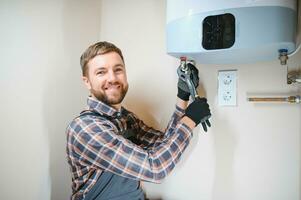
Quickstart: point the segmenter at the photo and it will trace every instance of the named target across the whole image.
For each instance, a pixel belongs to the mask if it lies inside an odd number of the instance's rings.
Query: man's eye
[[[122,72],[124,70],[121,68],[116,68],[115,71],[118,72]]]
[[[97,75],[101,75],[105,74],[105,71],[99,71],[98,70]]]

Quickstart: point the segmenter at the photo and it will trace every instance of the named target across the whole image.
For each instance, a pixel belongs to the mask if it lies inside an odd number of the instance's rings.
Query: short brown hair
[[[87,73],[88,65],[87,67],[88,62],[96,56],[98,55],[102,55],[107,53],[114,52],[118,53],[124,62],[124,59],[121,51],[118,47],[111,43],[110,42],[102,41],[103,42],[98,42],[88,47],[85,51],[81,56],[80,59],[80,63],[82,71],[82,75],[86,77]]]

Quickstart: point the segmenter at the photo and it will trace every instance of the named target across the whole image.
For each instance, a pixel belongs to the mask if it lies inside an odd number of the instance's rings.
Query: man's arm
[[[147,126],[140,120],[136,116],[135,118],[137,122],[138,126],[137,138],[142,142],[143,146],[147,148],[151,146],[154,146],[156,142],[161,142],[162,137],[168,132],[172,132],[177,124],[180,120],[192,129],[197,125],[191,120],[187,117],[183,116],[188,104],[190,94],[190,90],[188,86],[187,87],[186,79],[182,77],[187,75],[182,71],[181,66],[177,68],[177,72],[179,77],[177,85],[178,91],[177,96],[177,100],[176,109],[174,113],[171,118],[166,131],[162,132],[159,131]],[[194,87],[197,88],[199,84],[198,70],[193,64],[189,64],[191,71],[190,77]]]
[[[194,129],[196,124],[189,118],[186,116],[184,116],[181,120],[181,122],[187,125],[190,129]],[[185,101],[179,98],[177,98],[177,106],[184,110],[186,110],[186,109],[188,105],[188,101]]]
[[[187,117],[182,118],[184,114],[188,104],[188,101],[185,101],[179,98],[177,98],[176,110],[175,111],[172,116],[170,121],[165,131],[164,132],[154,129],[151,127],[147,126],[144,122],[140,120],[135,116],[135,119],[138,127],[137,134],[137,139],[142,142],[142,147],[147,148],[151,147],[155,145],[155,143],[162,142],[162,140],[167,132],[172,132],[180,120],[185,124],[192,130],[195,126],[192,120],[191,120]]]
[[[117,134],[115,130],[106,125],[103,121],[96,120],[91,123],[91,119],[85,121],[85,120],[78,119],[78,121],[68,128],[67,132],[72,135],[72,144],[68,144],[72,146],[74,157],[83,165],[87,165],[104,170],[129,178],[153,182],[158,182],[168,175],[175,166],[189,143],[192,135],[192,131],[185,123],[179,123],[176,127],[173,132],[163,138],[161,143],[149,149],[144,149],[138,146]],[[78,126],[82,127],[81,131],[77,133]]]
[[[152,147],[145,149],[135,144],[118,134],[118,130],[109,125],[108,121],[91,117],[81,118],[76,118],[67,129],[68,139],[68,149],[71,151],[70,156],[73,162],[77,162],[83,166],[87,166],[109,171],[118,175],[133,179],[154,182],[159,182],[170,173],[180,159],[184,151],[188,145],[192,136],[192,130],[189,126],[189,123],[193,128],[194,124],[189,120],[191,119],[196,125],[200,123],[201,119],[210,114],[209,106],[204,99],[197,99],[189,105],[185,111],[184,117],[175,126],[169,126],[164,136],[160,142],[156,142]]]

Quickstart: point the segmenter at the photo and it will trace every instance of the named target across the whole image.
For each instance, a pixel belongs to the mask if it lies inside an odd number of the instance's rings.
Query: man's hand
[[[185,101],[187,101],[189,100],[190,92],[189,88],[186,82],[186,76],[187,76],[183,70],[182,71],[181,67],[178,67],[177,72],[179,77],[178,82],[178,92],[177,96],[181,99]],[[190,63],[186,64],[190,66],[187,67],[190,67],[191,71],[190,77],[187,77],[191,79],[194,86],[196,88],[198,87],[199,83],[198,69],[193,65]]]
[[[196,126],[200,123],[201,123],[205,132],[207,132],[207,126],[210,127],[211,127],[211,125],[209,121],[210,116],[211,118],[211,113],[209,107],[209,105],[206,98],[202,98],[198,97],[187,107],[184,117],[185,116],[189,117],[191,120],[195,122]]]

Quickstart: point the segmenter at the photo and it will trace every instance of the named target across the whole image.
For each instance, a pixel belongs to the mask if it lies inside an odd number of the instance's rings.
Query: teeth
[[[112,86],[104,88],[107,90],[110,89],[117,89],[121,86],[117,85],[116,86]]]

